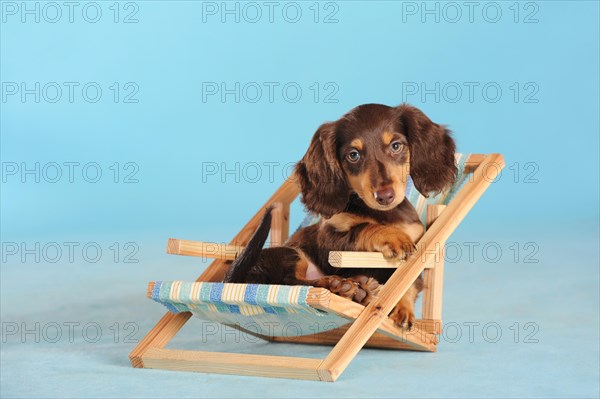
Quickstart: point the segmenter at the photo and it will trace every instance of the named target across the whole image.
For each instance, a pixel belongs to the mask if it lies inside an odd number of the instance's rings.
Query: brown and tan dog
[[[404,259],[415,250],[415,244],[423,234],[424,229],[413,206],[405,197],[406,185],[410,174],[417,189],[424,194],[441,190],[453,182],[456,174],[454,142],[446,128],[433,122],[418,109],[405,104],[395,107],[376,104],[367,104],[356,107],[337,121],[323,124],[316,132],[306,153],[295,169],[301,189],[303,202],[308,210],[322,216],[319,223],[299,230],[281,247],[262,249],[268,235],[270,224],[270,208],[266,213],[259,227],[243,253],[232,264],[224,281],[272,284],[309,285],[328,288],[335,293],[363,304],[369,303],[381,283],[385,283],[392,273],[391,269],[337,269],[328,264],[328,251],[380,251],[388,259]],[[391,315],[398,325],[411,327],[414,320],[414,304],[423,284],[420,277],[395,307]]]

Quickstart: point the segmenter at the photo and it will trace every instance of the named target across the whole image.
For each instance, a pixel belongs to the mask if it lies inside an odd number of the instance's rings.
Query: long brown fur
[[[302,200],[308,210],[322,216],[319,223],[299,230],[281,247],[263,249],[256,261],[234,263],[227,281],[276,284],[303,284],[325,287],[340,295],[364,304],[373,299],[380,283],[385,283],[392,273],[389,269],[337,269],[328,264],[329,251],[381,251],[387,259],[403,259],[411,255],[424,229],[414,208],[405,197],[406,185],[410,174],[417,189],[424,195],[444,189],[454,181],[456,174],[454,142],[446,128],[433,122],[417,108],[405,104],[395,107],[376,104],[366,104],[354,108],[337,121],[325,123],[317,129],[306,153],[295,168],[302,194]],[[410,327],[414,320],[414,303],[424,284],[420,276],[390,314],[398,324]],[[264,245],[259,240],[252,245]]]

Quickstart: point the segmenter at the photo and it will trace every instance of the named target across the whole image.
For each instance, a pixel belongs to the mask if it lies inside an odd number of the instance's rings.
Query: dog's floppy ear
[[[419,192],[427,197],[430,192],[439,192],[453,183],[456,177],[457,170],[455,162],[455,144],[448,129],[431,121],[423,112],[416,108],[406,104],[402,104],[398,108],[400,122],[407,136],[410,152],[410,173],[414,183]]]
[[[302,191],[302,201],[309,211],[328,217],[345,209],[349,198],[349,192],[344,173],[337,158],[336,150],[336,123],[326,123],[319,127],[312,139],[306,154],[297,164],[295,170]]]

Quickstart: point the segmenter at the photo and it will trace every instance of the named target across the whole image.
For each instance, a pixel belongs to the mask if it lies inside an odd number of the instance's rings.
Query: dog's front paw
[[[373,239],[372,246],[373,250],[381,252],[386,259],[392,259],[403,260],[409,257],[416,249],[415,244],[404,234],[395,229],[384,229]]]
[[[396,306],[390,315],[395,324],[400,327],[406,329],[411,330],[415,321],[414,306],[415,305],[409,302],[411,301],[401,300]]]

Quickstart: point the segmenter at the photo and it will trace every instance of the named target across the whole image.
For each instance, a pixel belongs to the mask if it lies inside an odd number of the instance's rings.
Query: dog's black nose
[[[376,201],[381,205],[388,205],[393,201],[395,197],[395,193],[392,187],[387,187],[380,190],[379,190],[375,193]]]

